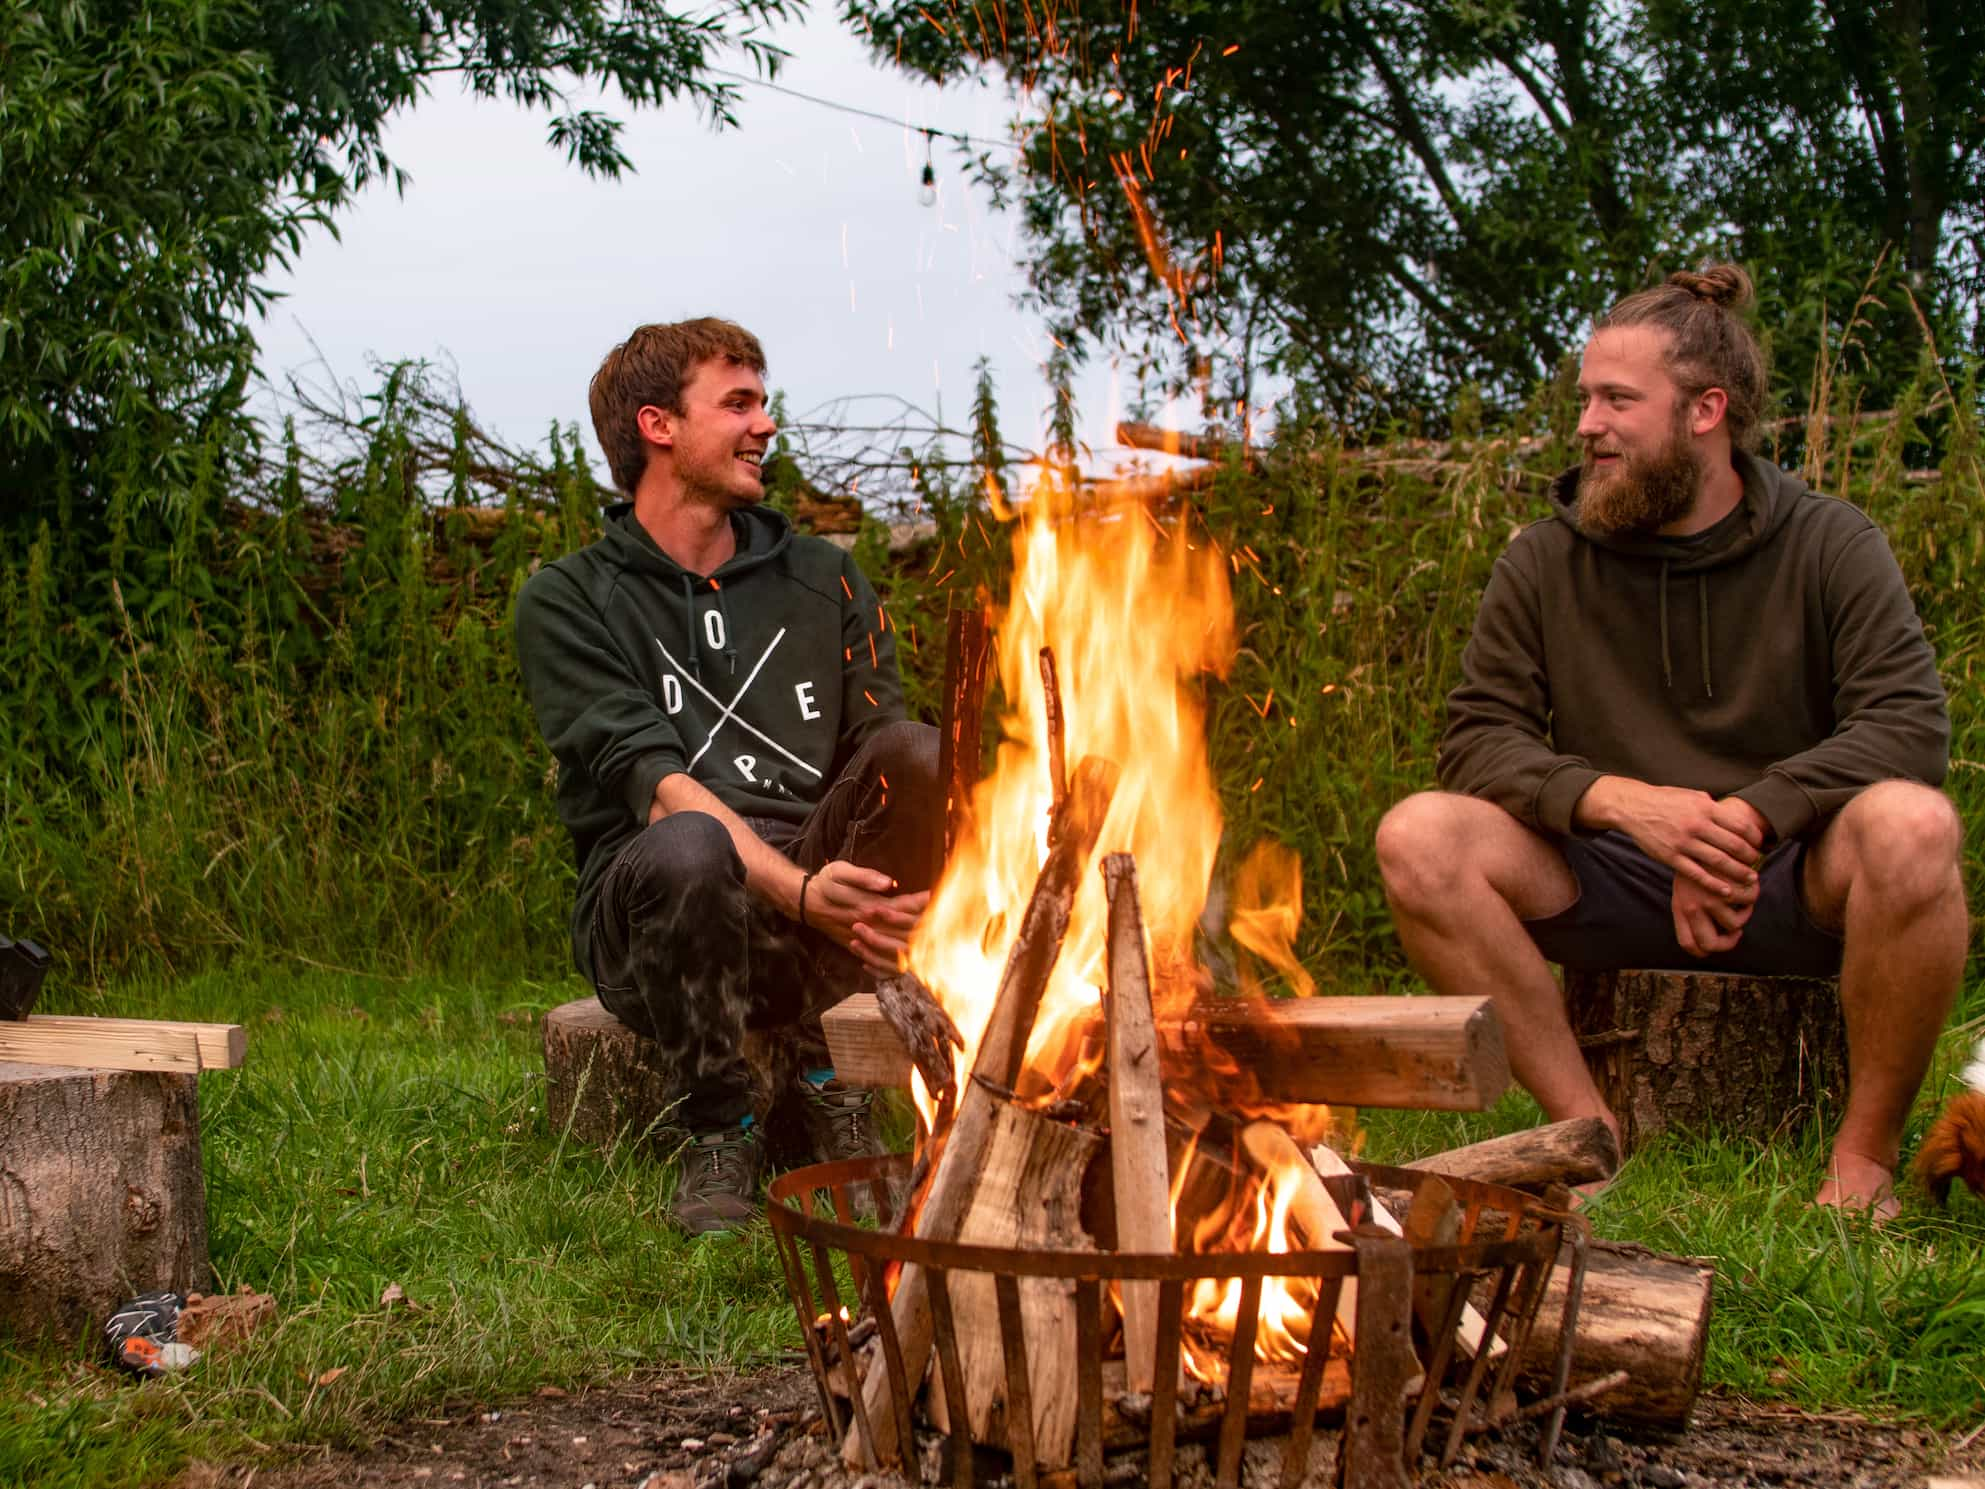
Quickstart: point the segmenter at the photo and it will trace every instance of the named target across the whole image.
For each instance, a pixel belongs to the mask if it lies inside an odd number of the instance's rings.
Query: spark
[[[848,599],[853,600],[852,592],[845,575],[841,575],[840,581],[845,595]]]
[[[867,635],[868,644],[871,655],[871,662],[872,670],[879,671],[879,660],[874,636],[872,632]]]
[[[1258,776],[1249,789],[1251,794],[1258,792],[1265,778]]]
[[[872,693],[865,689],[864,696],[872,707],[879,707],[879,703],[875,698]]]
[[[1224,57],[1232,56],[1240,50],[1240,44],[1232,44],[1223,49],[1221,55]]]

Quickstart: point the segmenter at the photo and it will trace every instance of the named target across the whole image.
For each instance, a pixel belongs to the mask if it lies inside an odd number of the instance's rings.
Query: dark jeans
[[[651,824],[620,852],[603,878],[591,938],[594,984],[603,1005],[621,1021],[656,1044],[651,1056],[669,1070],[680,1098],[676,1119],[691,1131],[733,1126],[770,1099],[745,1052],[747,1030],[778,1030],[787,1052],[818,1068],[830,1064],[819,1028],[819,1012],[866,985],[865,965],[821,933],[798,926],[747,890],[744,865],[723,825],[710,814],[682,811]],[[936,823],[943,808],[938,776],[939,736],[929,725],[898,721],[877,732],[858,751],[802,825],[747,817],[759,836],[808,872],[837,859],[889,873],[906,893],[930,887],[937,867]]]

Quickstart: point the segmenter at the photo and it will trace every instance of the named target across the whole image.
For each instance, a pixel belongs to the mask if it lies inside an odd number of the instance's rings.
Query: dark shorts
[[[1833,977],[1840,971],[1842,938],[1816,924],[1804,908],[1800,887],[1807,842],[1798,839],[1775,847],[1762,864],[1760,898],[1736,948],[1700,959],[1685,951],[1675,938],[1671,910],[1673,871],[1642,853],[1625,833],[1609,832],[1564,840],[1559,844],[1580,888],[1575,904],[1555,915],[1523,923],[1546,959],[1578,970],[1672,969],[1784,976]]]

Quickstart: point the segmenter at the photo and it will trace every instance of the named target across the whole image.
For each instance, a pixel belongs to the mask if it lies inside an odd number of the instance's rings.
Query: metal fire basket
[[[1511,1389],[1563,1243],[1582,1258],[1585,1222],[1509,1188],[1445,1177],[1462,1215],[1456,1244],[1422,1248],[1370,1223],[1339,1234],[1350,1250],[1195,1255],[1032,1250],[929,1241],[854,1224],[853,1195],[864,1190],[884,1213],[910,1171],[906,1156],[846,1160],[792,1171],[772,1181],[768,1214],[827,1423],[839,1438],[853,1427],[866,1462],[875,1463],[875,1437],[863,1399],[863,1367],[889,1371],[896,1443],[905,1446],[903,1471],[918,1477],[911,1416],[913,1395],[889,1302],[889,1280],[903,1264],[922,1267],[928,1280],[937,1375],[948,1408],[950,1481],[970,1489],[976,1474],[949,1282],[953,1273],[989,1276],[996,1296],[1008,1398],[1008,1449],[1016,1489],[1035,1489],[1049,1471],[1035,1459],[1029,1409],[1028,1340],[1019,1324],[1022,1279],[1062,1279],[1075,1304],[1078,1395],[1073,1476],[1080,1489],[1101,1489],[1105,1450],[1146,1444],[1145,1482],[1169,1489],[1180,1439],[1215,1441],[1216,1485],[1234,1489],[1248,1437],[1287,1430],[1279,1483],[1293,1489],[1305,1475],[1328,1362],[1345,1357],[1332,1327],[1343,1283],[1357,1278],[1357,1342],[1348,1359],[1350,1399],[1341,1401],[1340,1482],[1346,1489],[1390,1489],[1410,1485],[1436,1408],[1450,1411],[1439,1462],[1451,1465],[1467,1435],[1507,1420]],[[1106,1433],[1102,1347],[1109,1284],[1145,1280],[1158,1282],[1157,1370],[1147,1429],[1140,1424],[1127,1442],[1121,1415]],[[1263,1284],[1269,1278],[1314,1278],[1318,1289],[1304,1362],[1286,1409],[1265,1416],[1252,1394],[1257,1316]],[[1199,1279],[1241,1282],[1224,1400],[1192,1410],[1178,1400],[1185,1290]],[[1432,1176],[1419,1171],[1356,1163],[1351,1174],[1322,1179],[1343,1214],[1370,1216],[1373,1190],[1411,1196]],[[1580,1278],[1573,1270],[1553,1388],[1563,1394]],[[1471,1354],[1457,1336],[1471,1302],[1483,1318],[1483,1346]],[[1421,1343],[1414,1342],[1416,1280],[1420,1286]],[[1545,1436],[1554,1440],[1560,1405]]]

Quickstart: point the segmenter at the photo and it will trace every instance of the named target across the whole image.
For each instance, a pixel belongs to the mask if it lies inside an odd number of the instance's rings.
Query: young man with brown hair
[[[1585,968],[1688,966],[1763,974],[1838,975],[1849,1040],[1850,1092],[1818,1202],[1890,1215],[1902,1127],[1961,979],[1968,928],[1959,867],[1960,821],[1939,786],[1947,770],[1949,725],[1934,658],[1882,533],[1849,503],[1822,496],[1753,453],[1766,395],[1766,361],[1741,312],[1752,296],[1747,274],[1724,263],[1627,297],[1597,323],[1581,364],[1583,462],[1553,483],[1554,516],[1523,531],[1495,564],[1449,705],[1435,791],[1396,804],[1377,831],[1381,870],[1408,957],[1438,991],[1492,990],[1517,1076],[1553,1119],[1596,1115],[1618,1128],[1581,1059],[1549,961]]]
[[[604,359],[589,388],[594,427],[623,501],[608,509],[603,538],[531,576],[517,603],[519,661],[540,728],[559,765],[558,809],[572,836],[580,874],[572,927],[574,959],[611,1013],[653,1041],[680,1094],[676,1117],[691,1137],[671,1207],[676,1221],[694,1233],[732,1229],[757,1215],[760,1092],[742,1046],[748,1028],[789,1031],[802,1070],[794,1092],[821,1159],[877,1152],[865,1093],[834,1082],[817,1013],[858,987],[864,968],[891,969],[925,904],[935,862],[937,731],[905,720],[892,625],[853,560],[825,540],[798,536],[764,500],[763,463],[777,428],[767,408],[760,343],[735,323],[708,318],[640,327]]]

